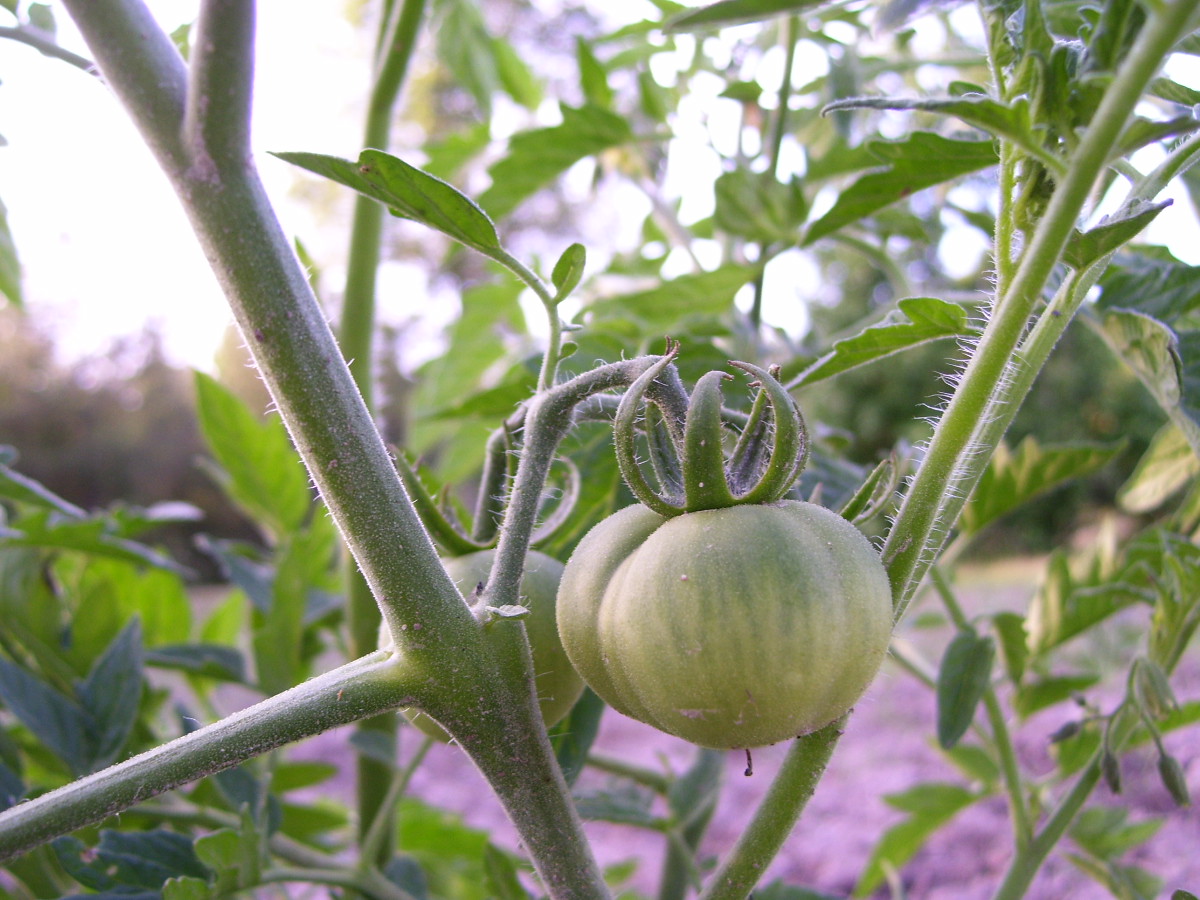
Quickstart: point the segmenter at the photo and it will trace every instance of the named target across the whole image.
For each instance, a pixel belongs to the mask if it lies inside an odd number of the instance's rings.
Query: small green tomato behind
[[[520,588],[522,605],[530,610],[524,621],[532,655],[537,693],[543,718],[548,727],[564,717],[581,695],[584,684],[569,662],[560,642],[556,625],[555,603],[557,590],[563,571],[563,564],[538,551],[531,551],[527,556]],[[450,577],[468,599],[475,602],[476,586],[488,579],[495,551],[487,550],[444,560],[443,565]],[[425,734],[447,742],[450,737],[435,720],[416,710],[405,710],[404,715]]]
[[[559,593],[559,634],[573,665],[597,694],[618,711],[699,745],[716,748],[750,748],[778,742],[821,728],[847,711],[870,685],[886,653],[892,628],[891,588],[877,554],[863,534],[835,513],[809,503],[787,500],[769,504],[700,511],[666,519],[641,505],[629,507],[600,523],[586,536],[568,562]]]
[[[702,746],[722,749],[758,747],[821,729],[850,709],[874,679],[888,647],[893,623],[890,584],[877,552],[855,526],[827,508],[783,497],[805,462],[807,438],[798,409],[772,374],[745,364],[734,364],[758,378],[759,396],[729,461],[724,459],[718,372],[702,378],[690,400],[673,397],[666,367],[675,350],[630,388],[618,410],[614,435],[623,474],[642,504],[628,507],[598,524],[586,535],[568,561],[558,594],[558,626],[562,643],[573,665],[597,694],[620,712]],[[636,468],[633,434],[636,406],[645,398],[659,406],[657,434],[647,434],[659,490],[654,490]]]

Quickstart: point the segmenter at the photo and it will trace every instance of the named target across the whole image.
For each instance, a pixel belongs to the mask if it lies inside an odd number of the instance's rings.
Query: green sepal
[[[660,496],[646,480],[637,462],[635,436],[637,416],[643,399],[651,385],[672,363],[679,350],[678,344],[670,344],[665,354],[632,383],[623,395],[614,418],[613,431],[615,452],[620,472],[630,490],[641,503],[658,514],[669,517],[680,514],[684,510]]]
[[[752,503],[765,503],[781,499],[796,481],[807,462],[809,452],[807,430],[795,401],[773,374],[756,366],[742,362],[731,362],[732,365],[756,377],[758,383],[771,407],[774,424],[774,435],[771,447],[771,454],[765,471],[756,485],[739,498],[737,502]]]
[[[566,473],[566,477],[562,487],[562,496],[542,521],[531,533],[531,546],[539,546],[552,539],[568,520],[574,511],[582,491],[582,479],[578,468],[568,456],[557,457],[557,462],[561,463]]]
[[[453,556],[460,556],[486,549],[491,545],[472,540],[455,523],[426,487],[403,452],[394,453],[397,473],[410,497],[425,528],[446,553]]]
[[[738,503],[731,491],[726,474],[723,441],[721,382],[731,379],[727,373],[712,371],[702,376],[693,390],[687,413],[684,438],[683,471],[686,510],[690,512],[706,509],[726,508]]]

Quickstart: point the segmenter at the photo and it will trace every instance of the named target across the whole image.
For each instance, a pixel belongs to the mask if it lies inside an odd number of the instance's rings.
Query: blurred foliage
[[[199,531],[226,537],[252,538],[255,533],[244,517],[238,514],[211,479],[196,465],[204,450],[198,429],[190,375],[164,359],[159,336],[152,330],[117,340],[107,353],[66,363],[59,360],[49,331],[38,324],[34,313],[9,308],[0,311],[0,442],[18,449],[20,470],[80,507],[94,510],[120,501],[144,507],[168,500],[187,501],[205,512],[203,523],[166,525],[154,536],[189,565],[213,578],[217,573],[210,559],[196,550],[191,539]]]

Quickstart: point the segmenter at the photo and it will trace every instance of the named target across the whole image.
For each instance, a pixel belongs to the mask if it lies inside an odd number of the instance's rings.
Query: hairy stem
[[[797,738],[793,743],[759,808],[733,849],[712,876],[700,896],[700,900],[745,900],[784,843],[815,790],[837,743],[846,720],[844,716],[815,732]]]
[[[405,492],[290,244],[279,225],[253,165],[246,155],[232,152],[244,129],[226,122],[208,129],[202,118],[186,130],[192,139],[215,135],[217,146],[203,148],[202,159],[183,138],[188,97],[193,95],[182,59],[139,1],[133,0],[67,0],[66,6],[88,42],[105,77],[128,108],[176,190],[271,393],[320,493],[370,585],[397,642],[415,644],[400,627],[424,617],[444,626],[427,630],[417,650],[438,639],[452,641],[472,624],[466,605],[446,574]],[[244,38],[247,1],[229,5],[223,1],[206,4],[201,17],[216,40],[228,32],[245,54],[252,48]],[[212,87],[212,96],[232,115],[249,115],[240,90],[249,64],[228,64],[234,86],[227,91]],[[226,68],[207,64],[202,70],[211,82],[219,83]]]
[[[281,710],[270,739],[244,745],[247,754],[401,705],[427,707],[467,748],[510,814],[550,894],[559,900],[604,898],[608,894],[582,831],[542,725],[523,628],[509,621],[482,628],[448,577],[410,501],[249,159],[209,153],[217,167],[200,178],[192,172],[192,153],[181,137],[188,89],[187,68],[143,6],[135,0],[66,0],[67,8],[176,189],[307,468],[373,592],[398,653],[380,655],[387,677],[381,691],[368,670],[357,671],[346,691],[360,702],[336,706],[336,698],[321,694],[325,718],[305,714],[303,685],[269,708]],[[92,814],[108,814],[146,796],[135,788],[117,796],[87,780],[69,788],[49,818],[73,828],[87,789],[100,792]],[[163,791],[216,766],[191,742],[184,753],[169,756],[176,767],[159,779]],[[221,22],[222,2],[209,9],[214,35],[228,25],[235,33],[252,3],[248,0]],[[403,659],[422,675],[418,689],[400,691],[392,659]],[[12,826],[36,844],[30,823],[47,819],[20,814],[7,817]],[[212,752],[229,754],[229,747],[216,746]],[[245,66],[233,66],[237,82]]]
[[[1199,0],[1177,0],[1148,22],[1104,97],[1092,123],[1072,155],[1066,176],[1061,180],[1003,295],[998,297],[995,313],[932,437],[926,456],[906,495],[883,550],[892,583],[897,616],[902,614],[988,461],[995,444],[981,443],[978,432],[1002,398],[1012,405],[1006,394],[1009,368],[1046,283],[1061,255],[1083,208],[1140,96],[1196,9]]]
[[[30,46],[45,56],[65,62],[91,75],[99,74],[93,62],[58,45],[52,36],[30,25],[0,26],[0,40],[7,39]]]
[[[339,339],[352,376],[368,409],[374,408],[374,344],[377,273],[380,261],[385,210],[381,203],[356,193],[339,335]],[[409,66],[426,7],[426,0],[404,0],[386,9],[378,37],[364,137],[364,147],[387,150],[394,112]],[[347,612],[352,656],[363,655],[377,645],[381,614],[363,574],[352,562],[347,568]],[[390,766],[377,759],[361,754],[356,761],[357,817],[360,841],[364,840],[372,823],[378,819],[391,776]],[[381,736],[394,746],[396,739],[396,718],[391,714],[363,721],[358,729]],[[381,862],[390,854],[391,847],[376,843]]]
[[[422,669],[413,668],[400,656],[380,651],[334,670],[180,738],[0,813],[0,862],[20,854],[52,838],[102,820],[144,800],[233,766],[277,747],[411,702],[411,686],[424,676]]]

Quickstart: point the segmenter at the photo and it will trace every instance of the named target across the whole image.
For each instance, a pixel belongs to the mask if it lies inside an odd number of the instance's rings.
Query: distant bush
[[[0,310],[0,341],[6,350],[0,358],[0,442],[18,449],[21,470],[84,509],[104,507],[120,501],[141,507],[168,500],[186,501],[204,510],[204,520],[194,526],[172,525],[155,537],[207,576],[216,574],[210,562],[193,547],[192,536],[198,530],[224,536],[251,536],[250,526],[236,513],[196,463],[205,450],[197,428],[190,374],[164,359],[160,335],[151,329],[116,340],[106,353],[70,362],[59,361],[50,332],[33,318],[11,309]]]

